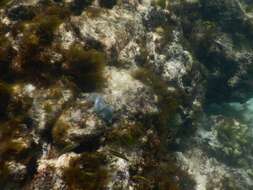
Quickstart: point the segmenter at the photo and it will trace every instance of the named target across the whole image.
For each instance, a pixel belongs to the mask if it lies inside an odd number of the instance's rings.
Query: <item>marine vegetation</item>
[[[73,78],[73,79],[78,85],[81,88],[88,91],[93,91],[102,87],[105,81],[104,77],[103,76],[103,70],[105,66],[106,62],[106,58],[104,53],[94,49],[85,50],[81,45],[77,43],[72,45],[69,50],[68,50],[64,53],[65,57],[65,61],[63,64],[63,73]]]
[[[209,190],[225,190],[230,189],[253,190],[253,136],[252,132],[253,120],[253,81],[253,47],[252,43],[253,35],[253,3],[247,0],[16,0],[1,0],[0,5],[0,190],[45,190],[49,189],[62,190]]]
[[[79,190],[83,189],[92,190],[101,189],[105,188],[108,176],[106,168],[106,156],[101,153],[84,153],[78,158],[76,158],[70,161],[69,168],[68,166],[65,170],[64,168],[63,174],[64,178],[65,178],[70,190],[75,190],[75,189]]]

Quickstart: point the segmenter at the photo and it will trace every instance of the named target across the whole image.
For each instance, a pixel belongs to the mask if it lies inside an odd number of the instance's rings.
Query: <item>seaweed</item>
[[[151,88],[158,97],[159,114],[160,122],[164,123],[164,124],[173,117],[175,113],[179,110],[179,106],[182,105],[183,96],[183,92],[178,91],[172,92],[168,91],[168,84],[161,79],[156,74],[152,73],[149,69],[143,68],[142,68],[133,73],[133,76]]]
[[[39,38],[40,45],[41,44],[49,44],[53,41],[54,37],[54,33],[55,29],[59,26],[62,21],[58,17],[54,15],[49,15],[51,16],[45,16],[39,17],[34,20],[34,22],[38,23],[38,26],[36,30],[36,34]]]
[[[0,8],[3,8],[7,5],[13,1],[14,0],[0,0]]]
[[[181,113],[180,108],[185,105],[186,95],[183,91],[179,89],[172,91],[169,90],[169,85],[165,82],[158,76],[149,69],[147,68],[141,68],[134,73],[133,72],[134,77],[150,87],[157,96],[158,100],[157,107],[158,105],[158,113],[150,115],[146,115],[141,121],[143,125],[146,129],[152,128],[158,136],[151,137],[150,142],[151,146],[147,147],[150,151],[153,151],[157,158],[162,157],[166,154],[168,150],[168,146],[173,142],[181,130],[178,126],[182,123],[177,122],[177,118]],[[159,146],[155,145],[158,144]]]
[[[63,21],[67,19],[70,15],[70,13],[68,9],[66,7],[54,5],[50,5],[52,6],[49,6],[34,18],[32,22],[36,24],[35,34],[39,37],[40,41],[40,44],[44,45],[48,45],[49,44],[53,41],[54,37],[54,32]]]
[[[70,162],[69,167],[65,168],[63,172],[64,179],[66,180],[69,189],[72,190],[91,190],[104,189],[106,184],[107,184],[108,175],[108,171],[107,171],[105,166],[106,162],[106,157],[104,154],[100,153],[84,153],[78,158],[73,158]]]
[[[28,77],[33,73],[36,78],[44,79],[49,81],[53,78],[56,78],[56,76],[52,77],[51,72],[56,70],[60,71],[59,64],[50,64],[53,54],[58,52],[60,48],[56,44],[52,44],[55,36],[54,33],[60,24],[67,18],[69,14],[67,10],[63,7],[54,5],[52,5],[48,7],[47,6],[43,12],[37,9],[38,13],[32,20],[24,22],[19,23],[14,26],[13,33],[14,36],[19,33],[24,34],[18,38],[19,50],[17,54],[14,58],[12,64],[12,70],[15,74],[15,78],[21,76],[21,78]],[[59,72],[54,72],[57,73],[61,74]]]
[[[85,50],[80,44],[74,44],[63,54],[66,56],[65,59],[66,60],[63,66],[63,71],[66,75],[71,76],[77,85],[82,89],[86,91],[93,91],[101,89],[104,85],[105,83],[105,79],[103,75],[103,71],[105,66],[106,60],[105,54],[104,53],[94,49]]]
[[[160,7],[164,9],[165,9],[167,4],[167,0],[156,0],[155,5]]]
[[[145,133],[144,128],[141,123],[136,123],[132,124],[122,124],[122,127],[116,128],[111,131],[107,134],[106,141],[108,143],[110,143],[114,145],[118,145],[122,147],[128,148],[132,148],[140,145],[140,137],[142,137]]]
[[[67,132],[70,127],[70,126],[65,123],[61,121],[58,121],[53,128],[52,132],[52,136],[55,143],[60,146],[64,146],[63,147],[67,145],[67,142],[65,142],[65,136]]]
[[[30,135],[27,135],[26,128],[23,126],[25,126],[22,121],[24,120],[20,118],[16,118],[1,124],[0,127],[0,135],[1,133],[0,140],[0,161],[15,160],[20,160],[25,159],[30,157],[34,152],[30,153],[30,148],[32,148],[32,140]]]
[[[159,161],[152,159],[152,156],[148,155],[146,155],[144,165],[142,165],[142,171],[140,172],[136,170],[134,166],[132,167],[131,172],[131,178],[135,183],[135,185],[136,189],[141,190],[152,190],[154,189],[163,190],[167,189],[172,190],[191,190],[195,189],[196,182],[195,184],[195,182],[189,174],[183,171],[175,164],[175,160],[171,158],[169,159],[159,160]]]
[[[99,17],[101,14],[105,12],[105,10],[100,8],[94,7],[88,7],[85,12],[86,13],[88,17],[93,18]]]

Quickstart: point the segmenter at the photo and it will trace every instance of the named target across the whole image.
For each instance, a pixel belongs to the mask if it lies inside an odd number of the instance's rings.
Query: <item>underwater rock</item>
[[[216,190],[236,189],[251,190],[253,185],[252,126],[252,63],[253,59],[252,32],[253,26],[252,2],[245,0],[153,0],[84,0],[31,0],[9,1],[0,1],[0,121],[0,185],[3,190],[16,189],[30,189],[37,190],[59,189],[63,190],[76,189],[94,190],[99,189],[124,189],[149,190],[153,189],[194,190]]]
[[[160,75],[161,73],[162,78],[166,81],[176,80],[180,84],[182,83],[181,79],[182,79],[184,75],[188,74],[191,69],[193,64],[193,60],[191,54],[187,51],[185,50],[176,43],[172,43],[167,49],[165,54],[161,55],[161,59],[155,60],[151,60],[153,61],[149,63],[154,67],[154,70]]]
[[[234,158],[236,160],[238,160],[234,162],[238,162],[239,158],[243,156],[244,154],[245,160],[247,160],[247,156],[249,156],[252,154],[250,150],[251,144],[252,139],[253,141],[253,136],[252,132],[248,127],[247,125],[239,123],[238,121],[232,121],[232,123],[225,124],[227,123],[221,121],[221,123],[218,123],[217,130],[218,139],[220,143],[221,149],[224,155],[228,156],[230,162],[233,162]]]
[[[66,105],[67,104],[73,99],[73,95],[74,95],[71,87],[66,86],[62,83],[57,83],[59,84],[54,85],[47,89],[38,89],[34,92],[33,101],[32,105],[29,111],[32,120],[37,132],[41,133],[45,133],[46,131],[50,129],[61,113]]]
[[[61,189],[66,190],[69,188],[68,187],[62,176],[62,170],[70,165],[69,164],[69,163],[71,159],[77,158],[80,156],[74,153],[70,153],[68,154],[64,154],[57,158],[53,159],[47,158],[49,157],[42,158],[38,160],[38,168],[36,173],[28,186],[28,189],[44,190],[49,189]]]
[[[1,175],[0,183],[4,188],[8,189],[16,189],[20,188],[20,184],[21,184],[24,182],[28,175],[27,166],[23,164],[13,161],[6,161],[5,163],[1,163],[0,165],[1,170],[0,171],[0,177]]]
[[[134,78],[132,75],[131,71],[126,70],[122,69],[118,69],[111,67],[106,70],[106,74],[105,74],[108,78],[107,82],[108,86],[104,89],[104,99],[114,108],[115,112],[120,113],[122,112],[124,118],[134,114],[153,114],[157,113],[158,109],[156,103],[157,103],[156,96],[151,90],[150,88]]]
[[[151,8],[147,10],[148,11],[144,13],[146,14],[143,18],[143,20],[144,26],[148,28],[148,30],[152,31],[156,29],[156,28],[170,23],[169,22],[170,15],[168,11],[163,9],[159,9],[154,7],[151,7]]]
[[[252,130],[244,123],[240,121],[236,121],[232,115],[222,115],[222,112],[216,115],[208,115],[201,117],[202,119],[198,121],[200,126],[195,136],[190,139],[190,144],[195,144],[194,148],[187,145],[187,150],[177,153],[177,158],[179,159],[179,163],[195,178],[197,184],[196,189],[211,189],[215,188],[220,189],[225,189],[233,186],[236,189],[251,189],[253,185],[250,174],[252,170],[250,166],[252,163]],[[236,184],[231,185],[232,182],[238,179]]]
[[[141,33],[143,33],[141,19],[141,15],[133,10],[129,10],[118,7],[120,8],[110,10],[110,12],[103,10],[98,10],[94,16],[89,16],[89,11],[88,11],[78,18],[73,18],[72,22],[75,27],[79,32],[79,38],[83,39],[83,40],[91,38],[99,42],[103,45],[106,52],[110,55],[109,58],[115,60],[115,56],[124,48],[126,44],[136,37]]]
[[[72,145],[76,145],[77,147],[82,144],[83,148],[88,148],[92,148],[92,144],[99,144],[99,139],[102,135],[107,129],[104,120],[101,116],[96,114],[92,104],[87,98],[81,97],[76,100],[69,108],[63,111],[57,120],[53,128],[52,133],[53,138],[54,142],[64,147]]]
[[[16,163],[12,161],[6,163],[6,166],[8,169],[10,171],[8,175],[9,175],[10,179],[11,179],[17,183],[18,182],[22,182],[25,178],[27,174],[27,170],[26,166],[20,163]]]

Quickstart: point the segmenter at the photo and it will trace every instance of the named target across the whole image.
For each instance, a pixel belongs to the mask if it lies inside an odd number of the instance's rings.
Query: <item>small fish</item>
[[[82,172],[87,176],[91,176],[92,177],[96,175],[96,173],[90,172]]]
[[[60,154],[65,154],[63,153],[69,152],[73,150],[79,146],[79,144],[77,143],[73,144],[71,144],[64,147],[60,152]]]
[[[109,149],[110,153],[115,156],[123,159],[127,161],[129,161],[129,160],[124,154],[111,149]]]
[[[149,183],[150,183],[150,181],[144,177],[142,176],[137,175],[132,177],[134,180],[143,181]]]

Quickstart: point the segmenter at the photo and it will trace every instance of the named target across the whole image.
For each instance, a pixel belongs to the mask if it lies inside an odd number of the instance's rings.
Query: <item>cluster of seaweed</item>
[[[0,185],[5,188],[18,189],[34,174],[34,167],[36,167],[34,161],[41,152],[39,145],[34,143],[31,136],[32,126],[27,113],[29,105],[29,100],[24,100],[24,102],[14,98],[13,88],[18,83],[22,83],[29,82],[46,88],[59,79],[63,79],[74,82],[76,86],[85,91],[95,91],[101,88],[105,80],[103,76],[103,71],[106,61],[105,55],[101,50],[97,50],[93,48],[87,48],[78,43],[73,44],[69,49],[63,49],[55,39],[56,35],[56,31],[63,22],[67,22],[73,12],[71,10],[75,4],[82,3],[84,1],[74,1],[72,5],[66,5],[62,2],[46,1],[40,4],[33,6],[24,6],[12,7],[12,1],[1,1],[0,7],[5,9],[10,20],[12,21],[10,25],[0,24],[0,119],[1,123],[0,128]],[[11,180],[13,177],[9,167],[8,163],[13,161],[26,166],[27,175],[16,183]],[[52,63],[53,54],[59,55],[60,59]],[[84,3],[85,8],[91,3]],[[68,177],[67,181],[71,181]]]
[[[108,178],[108,174],[106,166],[106,156],[102,153],[83,153],[79,158],[73,159],[71,161],[69,167],[64,170],[63,173],[64,178],[66,181],[70,190],[84,189],[89,190],[104,189]]]
[[[29,127],[26,123],[25,118],[16,118],[10,121],[0,124],[0,153],[1,157],[0,162],[0,175],[1,179],[0,181],[0,185],[5,188],[18,188],[26,182],[26,180],[30,179],[34,173],[35,162],[36,156],[35,152],[38,152],[38,147],[33,141],[30,131]],[[12,170],[8,165],[8,163],[12,163],[13,161],[28,167],[24,170],[29,172],[27,176],[26,173],[15,181],[10,180],[14,177]]]
[[[93,92],[102,88],[105,82],[103,72],[106,62],[106,55],[101,49],[86,47],[77,42],[71,45],[69,49],[63,49],[56,40],[56,31],[62,23],[67,22],[71,14],[78,15],[91,4],[93,0],[74,0],[72,4],[67,6],[61,1],[51,1],[47,0],[35,7],[22,7],[27,11],[12,10],[7,14],[15,23],[9,26],[0,25],[0,77],[1,81],[0,86],[0,118],[4,124],[0,125],[0,185],[6,186],[12,177],[6,162],[14,160],[26,165],[34,167],[34,159],[37,155],[37,147],[30,136],[31,127],[28,119],[14,108],[9,111],[12,94],[11,86],[18,81],[27,81],[47,87],[59,79],[64,78],[72,82],[81,90],[87,92]],[[136,189],[164,189],[181,190],[194,188],[194,182],[190,180],[190,177],[174,164],[175,160],[163,160],[169,144],[174,138],[177,131],[176,116],[180,109],[180,105],[184,104],[185,94],[180,91],[169,92],[168,85],[148,69],[142,68],[132,75],[151,88],[158,97],[159,114],[148,115],[140,119],[139,123],[127,124],[123,123],[119,129],[113,129],[106,137],[107,143],[132,149],[142,145],[146,153],[144,164],[140,163],[131,170],[131,179],[136,185]],[[81,154],[80,158],[71,160],[70,165],[63,172],[63,176],[70,189],[103,189],[108,180],[108,172],[106,166],[106,156],[101,153],[88,152]],[[59,123],[52,131],[53,140],[58,144],[65,146],[66,144],[62,138],[66,132],[69,126]],[[170,31],[166,25],[156,29],[163,33],[165,44],[170,38]],[[118,2],[114,0],[109,1],[99,0],[101,7],[111,8]],[[148,142],[143,145],[141,143],[141,138],[146,135],[148,129],[155,130],[154,134],[148,135]],[[14,42],[5,37],[8,31],[14,39],[17,47],[13,47]],[[51,63],[54,54],[59,55],[60,59]],[[33,175],[33,170],[19,185],[21,186],[27,179]],[[9,5],[9,1],[3,1],[0,6]],[[165,7],[165,1],[160,1],[160,6]],[[135,169],[139,167],[145,168],[140,172]],[[20,12],[26,14],[19,17]],[[50,105],[46,109],[50,112]],[[92,12],[93,17],[97,12]],[[22,110],[25,114],[27,110]],[[168,140],[168,136],[173,138]]]
[[[143,147],[149,154],[143,157],[146,159],[142,167],[144,168],[142,173],[134,172],[134,166],[132,175],[133,181],[137,181],[137,189],[166,189],[166,188],[175,190],[194,189],[195,183],[187,173],[182,171],[175,163],[171,156],[171,158],[164,162],[167,158],[163,155],[168,155],[169,146],[174,142],[174,138],[178,136],[178,133],[184,133],[182,126],[179,131],[177,118],[180,114],[180,106],[183,106],[187,97],[185,93],[179,90],[171,91],[168,88],[168,84],[165,82],[158,76],[154,73],[146,66],[146,68],[141,68],[134,73],[133,74],[134,77],[150,87],[158,97],[158,106],[159,110],[157,114],[151,115],[147,115],[141,122],[145,130],[152,129],[155,133],[148,137],[148,142]]]

